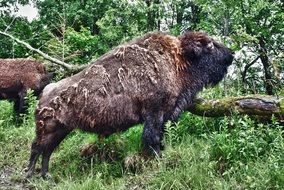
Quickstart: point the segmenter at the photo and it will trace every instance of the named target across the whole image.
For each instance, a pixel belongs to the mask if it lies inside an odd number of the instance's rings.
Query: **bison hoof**
[[[157,158],[161,157],[161,149],[159,148],[155,148],[155,149],[151,147],[146,147],[148,148],[145,148],[142,150],[142,154],[145,160],[146,159],[153,158],[155,157],[159,157]]]
[[[51,175],[49,174],[51,173],[41,173],[41,177],[45,180],[52,180],[53,179]]]
[[[24,171],[25,173],[26,171],[25,178],[30,178],[32,175],[33,177],[34,171],[27,168],[25,168]]]

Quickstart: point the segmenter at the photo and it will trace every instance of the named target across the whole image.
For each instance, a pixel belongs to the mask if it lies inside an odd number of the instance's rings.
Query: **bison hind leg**
[[[67,128],[63,126],[60,126],[57,130],[52,133],[48,134],[47,140],[44,145],[44,147],[42,153],[42,161],[41,176],[44,177],[45,177],[48,172],[49,162],[51,155],[55,149],[69,133],[71,131]]]
[[[25,170],[26,172],[26,176],[29,177],[33,175],[35,168],[36,163],[39,157],[42,152],[42,147],[38,145],[37,141],[35,140],[34,140],[31,146],[31,153],[29,161],[29,165],[28,166]]]
[[[31,147],[31,153],[28,167],[26,171],[27,171],[27,177],[30,177],[34,172],[36,163],[40,155],[42,155],[41,172],[41,177],[45,177],[48,172],[49,161],[51,156],[51,155],[55,149],[68,134],[69,134],[70,130],[66,127],[57,123],[58,122],[51,122],[45,126],[46,130],[42,133],[38,134]]]

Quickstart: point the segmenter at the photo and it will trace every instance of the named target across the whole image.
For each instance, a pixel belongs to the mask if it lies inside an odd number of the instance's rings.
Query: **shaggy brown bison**
[[[170,35],[159,33],[151,33],[116,48],[101,57],[81,72],[73,76],[49,85],[44,89],[36,111],[36,137],[31,146],[31,155],[27,173],[28,177],[33,174],[38,157],[42,154],[42,162],[41,175],[45,176],[48,171],[49,159],[54,150],[70,131],[76,128],[95,133],[105,137],[117,132],[125,130],[138,123],[144,123],[144,130],[142,135],[143,151],[146,155],[153,154],[160,154],[165,122],[169,120],[176,120],[182,111],[191,105],[196,95],[204,86],[217,84],[224,76],[233,59],[232,53],[229,49],[213,40],[204,33],[198,32],[186,32],[178,38]]]
[[[17,113],[25,113],[25,97],[28,89],[34,89],[35,95],[39,95],[43,89],[50,81],[52,75],[46,72],[44,66],[40,62],[32,60],[26,59],[0,59],[0,100],[6,99],[9,100],[14,101],[14,108]]]

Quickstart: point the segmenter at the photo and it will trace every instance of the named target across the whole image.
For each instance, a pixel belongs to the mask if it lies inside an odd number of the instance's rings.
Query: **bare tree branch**
[[[2,31],[0,31],[0,35],[1,34],[8,37],[12,39],[18,43],[24,46],[30,50],[31,50],[39,54],[44,58],[56,64],[61,66],[70,72],[77,72],[81,70],[87,66],[85,65],[80,66],[76,65],[71,65],[64,62],[60,60],[56,59],[41,51],[40,50],[33,47],[29,44],[7,33]]]
[[[14,21],[15,21],[16,17],[14,15],[13,19],[9,25],[8,24],[4,32],[7,32],[10,28]]]
[[[253,64],[257,62],[257,61],[260,57],[261,56],[257,56],[252,62],[246,65],[242,74],[242,80],[245,84],[245,79],[247,71]]]

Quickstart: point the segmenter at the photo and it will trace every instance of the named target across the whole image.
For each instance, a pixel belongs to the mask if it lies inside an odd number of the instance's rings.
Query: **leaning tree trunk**
[[[209,117],[217,117],[229,115],[233,113],[252,115],[270,117],[273,115],[279,119],[284,120],[284,97],[271,96],[257,95],[251,95],[253,96],[234,97],[230,97],[222,99],[212,100],[196,99],[194,105],[187,110],[194,114]]]
[[[37,53],[47,60],[51,61],[53,63],[63,67],[65,69],[70,73],[77,73],[84,69],[88,65],[71,65],[62,61],[52,57],[45,53],[40,50],[33,47],[29,44],[24,41],[21,40],[13,36],[12,35],[2,31],[0,31],[0,35],[3,35],[12,39],[18,43],[18,44],[22,45],[28,49]]]

